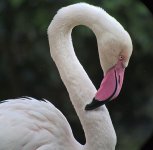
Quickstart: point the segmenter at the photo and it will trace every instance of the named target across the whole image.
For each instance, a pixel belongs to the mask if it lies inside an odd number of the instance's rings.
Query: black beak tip
[[[105,104],[107,102],[105,101],[99,101],[94,98],[91,103],[86,105],[85,108],[85,110],[89,111],[87,110],[92,110],[97,108]]]
[[[92,104],[88,104],[85,106],[85,110],[92,110],[91,105]]]

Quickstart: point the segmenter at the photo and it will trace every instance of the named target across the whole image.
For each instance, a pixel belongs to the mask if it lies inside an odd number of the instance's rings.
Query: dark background
[[[83,131],[69,99],[67,92],[60,78],[56,67],[50,56],[47,34],[47,27],[59,8],[78,2],[82,2],[79,0],[39,0],[35,1],[29,0],[0,0],[0,98],[1,100],[23,96],[31,96],[37,98],[45,98],[52,102],[56,107],[62,111],[70,123],[74,132],[76,139],[83,143],[85,142]],[[118,141],[116,150],[139,150],[151,135],[153,131],[153,40],[153,17],[145,5],[141,2],[137,0],[81,0],[91,4],[99,6],[105,9],[108,13],[116,18],[130,34],[133,41],[134,50],[128,67],[126,71],[124,84],[120,95],[116,101],[110,102],[107,106],[110,112],[113,123],[118,137]],[[100,67],[95,36],[87,27],[79,26],[73,30],[73,42],[77,55],[96,87],[98,88],[102,77],[102,72]]]

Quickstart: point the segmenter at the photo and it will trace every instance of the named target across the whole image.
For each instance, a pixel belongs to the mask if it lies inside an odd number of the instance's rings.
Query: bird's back
[[[18,99],[14,99],[5,101],[4,102],[0,104],[0,150],[62,150],[66,149],[69,150],[74,149],[74,147],[78,148],[79,144],[75,141],[70,127],[66,119],[59,110],[54,107],[51,103],[45,100],[43,101],[39,101],[35,99],[31,98],[22,98]]]

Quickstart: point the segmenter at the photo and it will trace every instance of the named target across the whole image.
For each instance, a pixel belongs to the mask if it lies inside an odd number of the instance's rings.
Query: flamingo
[[[60,9],[53,19],[48,28],[48,35],[51,55],[58,69],[62,80],[66,87],[73,105],[84,129],[87,144],[83,145],[76,141],[72,133],[72,131],[68,122],[62,113],[52,104],[46,100],[39,100],[29,97],[23,97],[21,98],[4,100],[0,105],[0,150],[114,150],[116,143],[116,135],[108,110],[104,104],[111,100],[115,99],[119,94],[123,81],[124,71],[128,64],[132,51],[132,44],[130,36],[120,24],[119,22],[112,17],[101,8],[84,3],[78,3]],[[99,56],[100,58],[100,63],[104,73],[104,78],[98,90],[98,92],[76,57],[73,47],[71,37],[71,32],[74,26],[80,25],[81,24],[87,26],[95,33],[97,39]]]

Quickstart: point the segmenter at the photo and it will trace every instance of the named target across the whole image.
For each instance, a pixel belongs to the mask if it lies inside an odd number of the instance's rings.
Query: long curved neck
[[[97,91],[88,76],[79,62],[75,54],[73,47],[71,36],[71,32],[74,26],[82,24],[87,26],[93,30],[98,38],[99,27],[100,28],[97,20],[98,14],[99,8],[94,7],[86,4],[76,4],[64,8],[60,10],[54,18],[48,29],[49,42],[50,46],[51,55],[56,64],[59,71],[61,77],[68,91],[71,100],[83,126],[86,138],[86,144],[83,149],[90,150],[100,150],[104,149],[111,150],[115,149],[116,137],[114,129],[108,112],[105,106],[102,107],[96,111],[86,112],[84,109],[86,104],[90,103],[96,92]]]

